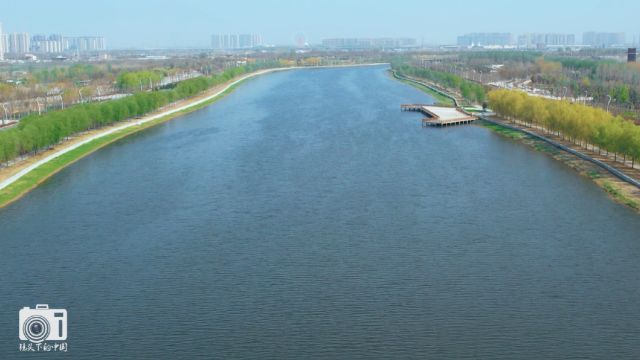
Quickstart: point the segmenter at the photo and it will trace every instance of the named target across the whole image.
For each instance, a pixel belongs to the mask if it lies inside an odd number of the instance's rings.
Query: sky
[[[412,37],[425,44],[440,44],[455,43],[457,35],[472,32],[510,32],[516,34],[528,32],[554,32],[575,33],[579,40],[584,31],[626,32],[629,43],[640,36],[640,0],[541,0],[531,1],[485,0],[481,1],[465,0],[434,1],[430,0],[242,0],[236,1],[198,0],[1,0],[0,17],[4,32],[56,33],[68,36],[81,35],[104,35],[109,49],[138,48],[205,48],[210,46],[210,35],[216,33],[260,33],[266,43],[276,45],[293,45],[297,34],[302,34],[310,44],[319,43],[323,38],[340,37]]]

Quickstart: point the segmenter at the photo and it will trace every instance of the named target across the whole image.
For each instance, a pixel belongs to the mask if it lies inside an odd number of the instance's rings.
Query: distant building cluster
[[[56,34],[47,36],[43,35],[34,35],[31,39],[31,52],[38,53],[56,53],[73,52],[77,51],[82,52],[87,52],[102,51],[106,50],[105,40],[104,37],[97,36],[65,37]]]
[[[610,47],[615,46],[621,46],[625,44],[626,40],[625,33],[594,32],[585,32],[583,35],[582,41],[584,45],[589,45],[593,47],[602,48]]]
[[[63,36],[59,34],[45,35],[35,35],[31,36],[27,33],[22,32],[8,33],[4,33],[0,23],[0,60],[4,60],[5,54],[15,58],[29,53],[42,54],[58,54],[74,52],[89,52],[102,51],[106,50],[105,38],[101,36],[81,36],[75,37]]]
[[[28,33],[12,33],[8,34],[2,33],[2,40],[4,52],[10,54],[23,54],[29,52],[30,48],[30,41]]]
[[[574,34],[554,33],[533,33],[529,34],[523,34],[518,37],[518,47],[523,48],[540,48],[558,46],[572,46],[576,44],[576,39]]]
[[[457,38],[457,45],[464,47],[500,47],[539,48],[575,46],[579,45],[598,48],[604,48],[622,46],[626,43],[626,38],[625,33],[595,32],[585,32],[582,37],[582,44],[577,42],[575,34],[565,33],[528,33],[522,34],[517,37],[517,42],[513,41],[513,37],[511,33],[473,33],[462,35]]]
[[[255,48],[263,45],[262,37],[257,34],[215,34],[211,36],[211,45],[212,49],[217,50],[225,50],[248,49]]]
[[[4,54],[5,50],[4,37],[2,29],[2,25],[0,22],[0,61],[4,60]]]
[[[417,47],[417,40],[413,38],[333,38],[331,39],[326,39],[322,40],[322,46],[331,49],[396,49]]]
[[[483,46],[487,47],[492,46],[508,46],[513,44],[513,38],[512,34],[508,33],[471,33],[460,36],[458,36],[457,40],[457,44],[460,46],[470,47],[473,46]]]

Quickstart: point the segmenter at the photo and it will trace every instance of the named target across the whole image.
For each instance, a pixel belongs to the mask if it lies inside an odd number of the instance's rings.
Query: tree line
[[[116,85],[119,89],[127,91],[135,91],[142,88],[143,86],[151,88],[153,86],[147,86],[151,83],[157,83],[169,73],[163,69],[152,69],[154,70],[130,71],[124,72],[118,75],[116,82]]]
[[[483,73],[485,82],[504,80],[531,80],[534,87],[548,91],[553,95],[563,97],[586,97],[594,99],[594,103],[604,107],[608,104],[617,111],[630,111],[635,112],[624,116],[640,120],[640,113],[636,110],[640,108],[640,63],[623,63],[606,58],[607,55],[622,55],[622,50],[612,50],[593,49],[582,50],[578,53],[561,52],[551,55],[538,52],[509,51],[489,52],[484,51],[459,53],[456,66]],[[438,65],[446,71],[448,63]],[[497,71],[493,66],[502,65]]]
[[[552,132],[575,143],[586,148],[597,146],[599,151],[613,152],[615,160],[620,154],[625,162],[628,156],[632,159],[632,166],[640,156],[640,127],[629,121],[619,116],[614,116],[602,109],[566,101],[554,100],[528,95],[521,91],[501,89],[492,91],[488,95],[490,106],[497,113],[509,119],[520,119],[530,126],[542,127],[546,132]]]
[[[45,68],[39,70],[35,70],[31,72],[36,83],[52,83],[66,81],[75,81],[100,78],[104,77],[112,71],[110,67],[98,66],[90,64],[73,64],[75,65],[67,66],[53,67],[49,69]]]
[[[113,124],[134,117],[143,115],[175,101],[195,95],[214,86],[222,84],[237,76],[260,69],[279,66],[277,61],[265,61],[228,69],[221,73],[206,77],[194,78],[180,82],[172,89],[142,92],[120,99],[97,103],[84,104],[61,110],[45,113],[41,115],[34,114],[24,117],[17,126],[0,132],[0,162],[6,163],[20,156],[35,153],[57,144],[75,134]]]
[[[394,64],[393,66],[399,73],[410,76],[426,79],[441,85],[445,87],[459,91],[464,98],[472,102],[480,103],[484,101],[486,96],[485,90],[483,86],[477,83],[465,79],[459,76],[450,73],[438,71],[430,69],[417,67],[404,64],[398,65]]]

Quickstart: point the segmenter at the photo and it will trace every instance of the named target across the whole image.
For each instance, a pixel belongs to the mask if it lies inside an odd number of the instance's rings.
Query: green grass
[[[598,179],[603,177],[603,175],[598,171],[591,170],[586,173],[586,175],[591,179]]]
[[[200,104],[191,106],[187,108],[177,112],[137,126],[132,126],[102,137],[96,139],[45,163],[29,172],[10,185],[0,191],[0,208],[1,208],[15,201],[61,170],[82,158],[96,151],[101,148],[132,134],[170,120],[177,117],[197,110],[207,106],[214,102],[219,100],[237,88],[241,83],[234,85],[218,96]]]
[[[636,210],[640,210],[640,203],[634,199],[628,197],[624,194],[614,185],[610,182],[606,181],[603,181],[602,184],[603,189],[608,193],[616,200],[621,203],[626,205]]]
[[[547,143],[537,139],[535,139],[535,144],[532,146],[538,151],[548,153],[552,155],[555,155],[560,153],[559,149]]]
[[[527,140],[526,143],[534,148],[535,150],[553,155],[561,154],[561,151],[555,147],[547,143],[532,137],[522,132],[484,121],[482,121],[481,124],[492,131],[509,138],[517,140]]]
[[[528,138],[527,135],[519,131],[514,130],[495,124],[483,121],[481,124],[492,131],[502,135],[509,138],[516,139],[521,139]]]
[[[453,107],[454,103],[452,99],[441,94],[425,86],[406,80],[399,80],[428,94],[436,100],[436,105],[446,106]]]

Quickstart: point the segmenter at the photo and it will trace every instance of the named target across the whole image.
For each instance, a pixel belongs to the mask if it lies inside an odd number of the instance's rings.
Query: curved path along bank
[[[392,70],[393,76],[397,79],[402,81],[406,81],[423,86],[438,94],[450,99],[455,107],[460,107],[459,100],[454,96],[447,92],[442,90],[443,89],[438,88],[431,84],[426,82],[417,80],[413,78],[398,74],[396,70]]]
[[[300,67],[293,67],[266,69],[245,75],[229,83],[218,91],[208,96],[169,110],[135,120],[131,120],[87,138],[77,143],[59,150],[48,156],[26,167],[15,174],[0,182],[0,190],[3,190],[27,174],[45,164],[87,144],[123,130],[136,126],[140,126],[162,118],[176,114],[189,109],[206,103],[222,95],[240,83],[251,78],[273,72],[302,69],[366,66],[372,66],[387,65],[384,63],[372,63],[370,64],[336,65],[332,66]],[[0,203],[0,208],[15,199],[11,199],[4,203]],[[17,197],[23,195],[23,193],[16,196]],[[65,164],[63,167],[69,164]]]
[[[551,139],[529,130],[507,124],[501,121],[494,120],[486,117],[479,116],[480,119],[512,130],[522,132],[530,136],[545,142],[559,149],[572,154],[582,159],[590,162],[602,168],[621,180],[640,188],[640,181],[631,177],[619,170],[615,168],[574,149],[559,143]]]

